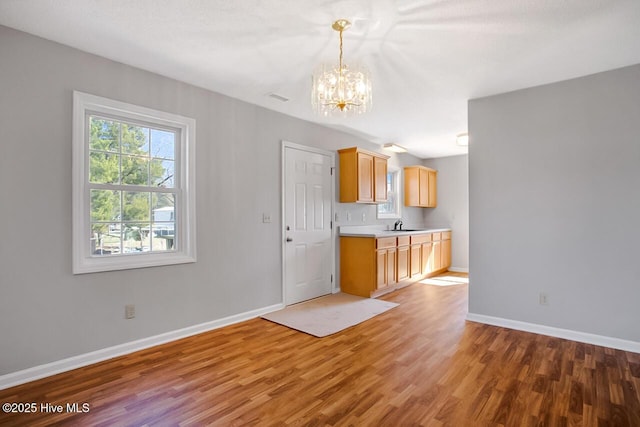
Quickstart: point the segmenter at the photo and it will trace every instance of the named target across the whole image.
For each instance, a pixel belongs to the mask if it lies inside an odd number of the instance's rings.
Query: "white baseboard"
[[[237,323],[258,317],[264,314],[284,308],[283,303],[273,305],[204,323],[133,341],[52,362],[0,376],[0,390],[64,372],[151,347]]]
[[[591,344],[623,350],[636,353],[640,353],[640,342],[631,341],[615,338],[559,328],[525,322],[502,318],[483,315],[480,314],[468,313],[466,319],[470,321],[508,328],[523,331],[581,342]]]
[[[448,270],[452,272],[469,273],[469,269],[467,268],[453,267],[449,267]]]

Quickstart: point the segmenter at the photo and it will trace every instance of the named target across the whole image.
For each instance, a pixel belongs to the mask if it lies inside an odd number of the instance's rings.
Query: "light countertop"
[[[360,237],[386,237],[408,235],[424,234],[429,233],[447,231],[451,231],[451,228],[427,228],[429,227],[421,228],[407,227],[408,230],[404,230],[398,231],[388,230],[383,226],[341,226],[339,229],[339,236]]]

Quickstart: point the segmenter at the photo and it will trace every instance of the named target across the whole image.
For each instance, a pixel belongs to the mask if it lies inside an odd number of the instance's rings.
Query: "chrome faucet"
[[[403,223],[401,219],[398,219],[394,224],[394,231],[398,230],[402,230]]]

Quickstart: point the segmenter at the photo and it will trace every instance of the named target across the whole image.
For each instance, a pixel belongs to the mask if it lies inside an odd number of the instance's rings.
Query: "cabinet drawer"
[[[395,248],[396,246],[396,237],[386,237],[384,238],[377,238],[376,241],[376,247],[377,249],[390,248]]]
[[[442,232],[442,240],[450,240],[451,238],[451,231],[444,231],[446,232]]]
[[[436,232],[438,233],[432,233],[432,240],[435,241],[440,241],[442,237],[442,233],[440,232]]]
[[[413,235],[409,236],[411,237],[411,244],[416,244],[430,242],[431,240],[431,234],[429,233],[424,233],[426,234]]]
[[[410,244],[410,236],[406,235],[408,236],[398,236],[397,241],[397,245],[400,246],[406,246]]]

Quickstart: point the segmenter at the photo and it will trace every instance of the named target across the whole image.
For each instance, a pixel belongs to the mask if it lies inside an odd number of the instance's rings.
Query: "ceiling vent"
[[[268,96],[274,99],[278,100],[282,102],[288,102],[289,100],[289,98],[285,97],[285,96],[274,93],[269,93]]]

